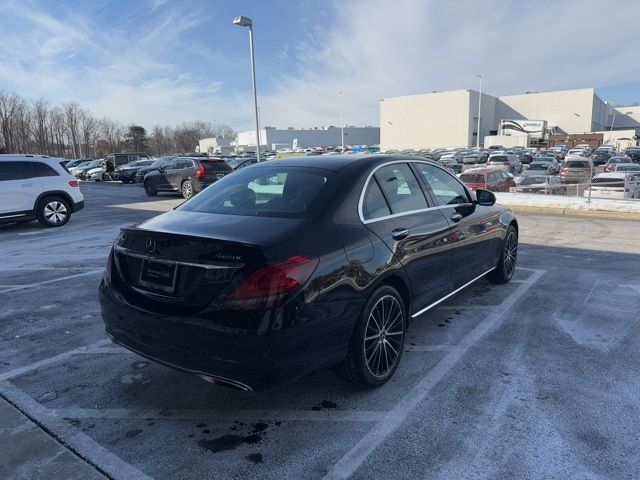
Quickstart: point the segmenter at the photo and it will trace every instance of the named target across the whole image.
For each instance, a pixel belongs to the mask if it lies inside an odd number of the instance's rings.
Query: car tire
[[[182,197],[186,199],[190,199],[194,195],[193,186],[192,182],[190,180],[186,180],[182,182],[180,191],[182,195]]]
[[[503,244],[500,253],[496,267],[487,275],[487,279],[492,283],[501,284],[508,283],[512,278],[516,268],[518,241],[518,233],[516,229],[513,225],[510,225],[507,230]]]
[[[131,183],[129,179],[121,178],[121,182],[124,184],[128,184]]]
[[[396,289],[388,285],[384,285],[375,290],[367,302],[354,329],[349,344],[349,349],[344,361],[337,367],[337,373],[347,381],[368,388],[376,388],[381,386],[392,377],[401,359],[403,350],[406,330],[406,309],[402,298]]]
[[[55,227],[59,227],[65,225],[69,220],[72,212],[68,201],[58,196],[49,196],[40,201],[37,207],[36,218],[41,225],[48,228]]]
[[[144,182],[144,189],[147,196],[157,196],[157,190],[148,182]]]

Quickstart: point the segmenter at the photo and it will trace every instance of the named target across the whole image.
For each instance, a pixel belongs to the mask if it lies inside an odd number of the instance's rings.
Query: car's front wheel
[[[377,289],[369,299],[356,325],[351,338],[348,352],[346,357],[338,368],[338,374],[348,381],[366,387],[373,388],[381,386],[391,378],[398,366],[403,352],[406,323],[406,312],[403,300],[396,289],[390,286],[386,285]]]
[[[513,225],[510,225],[507,230],[503,246],[495,268],[487,275],[487,279],[493,283],[497,283],[500,284],[509,282],[515,272],[517,259],[518,239],[518,235],[517,231]]]
[[[184,199],[190,199],[193,195],[194,194],[192,182],[189,180],[185,180],[181,185],[181,193]]]
[[[36,215],[38,222],[45,227],[59,227],[64,225],[70,220],[71,210],[69,203],[65,200],[59,197],[50,196],[43,199],[38,205]]]

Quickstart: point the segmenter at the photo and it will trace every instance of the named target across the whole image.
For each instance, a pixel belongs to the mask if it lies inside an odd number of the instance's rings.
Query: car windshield
[[[640,165],[621,165],[617,166],[616,171],[629,172],[633,172],[640,171]]]
[[[100,166],[102,160],[100,159],[89,162],[86,166],[86,167],[90,168],[94,168]]]
[[[486,178],[484,174],[478,173],[465,173],[460,176],[460,180],[465,183],[471,183],[469,184],[478,183],[483,183],[484,185]]]
[[[520,183],[520,185],[528,185],[541,184],[545,184],[546,182],[546,177],[542,176],[526,176]]]
[[[505,156],[493,156],[488,160],[491,162],[507,162],[508,160],[509,159]]]
[[[589,168],[590,166],[588,162],[580,161],[569,161],[571,162],[567,162],[565,166],[568,168]]]
[[[546,171],[548,168],[548,164],[546,163],[533,163],[529,165],[529,170],[539,170]]]
[[[613,157],[609,159],[610,164],[611,163],[630,163],[630,158],[624,157]]]
[[[250,159],[246,158],[232,158],[230,159],[225,159],[226,163],[234,169],[236,168],[241,164],[246,161]]]
[[[153,162],[150,166],[152,167],[156,167],[156,168],[164,165],[170,161],[173,157],[163,157],[165,158],[161,158]]]
[[[187,211],[220,214],[253,216],[290,217],[304,217],[311,206],[327,183],[331,172],[315,169],[293,168],[280,168],[241,169],[232,175],[226,176],[209,187],[191,200],[182,205],[179,209]]]

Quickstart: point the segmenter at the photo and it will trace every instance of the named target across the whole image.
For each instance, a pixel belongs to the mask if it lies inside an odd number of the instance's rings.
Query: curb
[[[515,213],[524,213],[545,215],[578,217],[595,218],[601,218],[619,220],[623,220],[640,221],[640,212],[624,212],[616,211],[594,210],[586,210],[557,207],[542,207],[532,206],[510,205],[506,202],[500,202],[500,204],[505,206]]]

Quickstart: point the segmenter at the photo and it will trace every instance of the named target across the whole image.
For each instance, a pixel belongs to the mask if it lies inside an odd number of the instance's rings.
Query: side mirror
[[[476,189],[476,199],[477,197],[476,204],[484,206],[491,206],[495,204],[496,198],[493,192],[487,190],[481,189]]]

